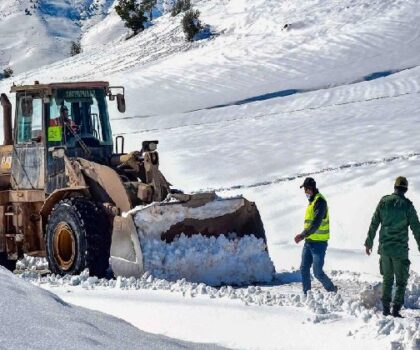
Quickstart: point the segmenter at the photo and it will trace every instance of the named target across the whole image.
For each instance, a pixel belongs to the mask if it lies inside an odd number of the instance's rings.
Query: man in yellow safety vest
[[[311,282],[310,269],[312,265],[314,275],[321,283],[326,290],[330,292],[336,292],[337,288],[323,270],[325,256],[330,236],[329,213],[327,203],[323,195],[319,193],[314,179],[309,177],[304,180],[304,183],[299,187],[304,189],[309,202],[306,212],[303,232],[295,236],[295,242],[298,243],[303,240],[305,241],[302,253],[302,259],[300,268],[302,277],[303,291],[305,295],[311,288]]]
[[[60,116],[54,119],[50,119],[49,127],[53,127],[58,126],[63,126],[63,123],[73,130],[73,132],[77,132],[78,131],[78,127],[75,123],[69,116],[68,107],[63,104],[60,108]]]

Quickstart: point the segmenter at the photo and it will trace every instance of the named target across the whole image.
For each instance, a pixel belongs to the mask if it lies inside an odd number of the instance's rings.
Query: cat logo
[[[3,170],[7,170],[11,169],[12,165],[12,156],[10,155],[8,156],[3,156],[1,160],[0,168]]]

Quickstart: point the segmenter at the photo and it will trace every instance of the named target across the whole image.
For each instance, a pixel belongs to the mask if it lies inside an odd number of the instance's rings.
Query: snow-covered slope
[[[79,40],[83,33],[96,23],[104,18],[114,0],[2,0],[0,4],[0,30],[2,34],[0,38],[0,70],[10,66],[16,74],[27,70],[52,63],[70,56],[71,42]]]
[[[416,204],[419,195],[416,174],[417,154],[419,150],[416,128],[420,106],[418,97],[420,76],[420,35],[417,26],[420,6],[417,1],[342,1],[338,3],[319,0],[311,2],[299,1],[238,0],[195,1],[205,21],[220,35],[212,39],[189,44],[184,41],[178,17],[163,16],[157,19],[154,26],[132,39],[55,63],[50,66],[25,73],[0,83],[0,90],[5,91],[12,81],[21,82],[61,80],[104,79],[126,86],[128,111],[123,117],[112,111],[114,134],[125,134],[130,149],[138,149],[141,139],[160,139],[162,168],[171,182],[186,190],[215,189],[230,194],[240,192],[256,201],[262,213],[272,253],[279,256],[275,266],[298,266],[298,253],[289,244],[293,235],[301,229],[301,218],[305,200],[297,188],[305,174],[313,174],[319,181],[320,188],[330,201],[333,230],[331,246],[337,249],[354,249],[362,247],[370,216],[380,196],[391,191],[393,178],[400,173],[410,175],[410,196]],[[289,253],[296,255],[294,259],[281,259]],[[364,264],[364,268],[376,269],[376,264]],[[363,202],[364,206],[349,205],[356,201]],[[288,30],[282,30],[285,23],[291,24]],[[192,112],[185,112],[197,108],[208,108]]]
[[[196,1],[196,6],[202,13],[203,22],[210,24],[214,32],[220,34],[216,40],[197,43],[195,51],[173,54],[184,50],[185,45],[174,45],[184,37],[174,28],[179,26],[180,17],[173,18],[167,15],[157,21],[153,27],[135,38],[55,64],[42,71],[42,80],[105,78],[113,76],[113,81],[124,82],[128,85],[128,96],[135,100],[135,96],[141,95],[141,102],[137,104],[129,103],[129,113],[143,115],[169,113],[219,105],[251,98],[262,97],[268,93],[282,95],[300,90],[317,89],[359,81],[418,65],[420,53],[417,26],[419,4],[415,1],[359,1],[348,0],[332,3],[324,0],[310,1],[294,1],[240,0],[234,1],[216,0],[212,1]],[[41,76],[40,70],[17,78],[28,81]],[[290,24],[288,31],[283,29],[284,24]],[[88,46],[94,46],[93,39],[88,41]],[[102,30],[104,37],[108,37],[107,31]]]
[[[360,273],[366,273],[375,281],[380,280],[377,256],[365,257],[363,245],[372,213],[381,196],[392,192],[395,176],[406,175],[409,181],[408,197],[420,208],[420,146],[419,142],[420,86],[420,2],[413,0],[274,1],[270,0],[198,0],[193,3],[201,11],[204,22],[212,26],[214,38],[189,44],[185,42],[178,17],[162,16],[143,33],[127,41],[119,41],[123,32],[109,30],[119,25],[112,16],[90,28],[84,39],[87,46],[96,42],[103,44],[100,48],[0,82],[0,91],[8,91],[11,82],[103,79],[126,86],[128,110],[124,116],[111,107],[114,135],[125,134],[128,151],[139,148],[142,140],[159,139],[161,167],[170,182],[187,191],[214,189],[221,195],[231,196],[241,193],[257,203],[265,226],[270,254],[278,272],[299,267],[301,247],[294,244],[293,236],[302,230],[306,199],[299,187],[307,174],[315,177],[330,206],[332,231],[326,262],[327,271],[339,269],[352,271],[346,283],[340,284],[340,274],[332,274],[344,293],[359,293]],[[139,321],[138,325],[160,333],[168,332],[187,339],[222,339],[217,333],[209,334],[208,330],[222,313],[212,310],[207,324],[198,313],[189,319],[180,310],[193,309],[193,303],[183,302],[182,307],[159,313],[154,306],[166,311],[169,298],[151,295],[150,305],[139,304],[147,314],[155,316],[154,323],[149,324],[130,309],[124,316]],[[341,330],[334,341],[356,347],[347,337],[365,339],[370,348],[383,349],[394,335],[407,328],[407,340],[415,341],[419,311],[409,304],[409,321],[401,324],[381,317],[375,308],[371,310],[375,326],[356,325],[347,316],[339,321],[328,317],[321,331],[328,337],[332,326]],[[246,334],[251,338],[255,318],[261,333],[277,332],[279,341],[284,337],[296,348],[290,333],[299,328],[297,338],[307,336],[306,327],[298,328],[307,315],[292,318],[293,309],[287,309],[279,318],[276,311],[237,309],[227,302],[220,307],[228,318],[249,320]],[[264,347],[258,341],[237,343],[225,329],[223,344],[255,349]],[[420,256],[414,240],[410,238],[411,269],[419,272]],[[161,325],[168,318],[198,325],[194,330]],[[119,309],[110,303],[112,296],[96,303],[95,307],[117,313]],[[318,324],[311,327],[310,343],[317,344]],[[69,296],[72,301],[88,306],[89,298]],[[290,322],[292,326],[284,331],[277,325]],[[365,315],[361,312],[356,315],[361,320]],[[218,329],[229,328],[225,322]],[[419,290],[416,281],[412,290]]]
[[[420,6],[417,1],[343,1],[339,3],[319,0],[311,2],[299,1],[239,0],[195,1],[205,21],[220,35],[212,39],[189,44],[184,41],[178,17],[162,16],[156,20],[155,25],[133,39],[76,56],[40,69],[30,71],[0,83],[0,90],[6,91],[11,82],[102,79],[126,86],[128,110],[125,115],[119,115],[112,109],[114,135],[124,134],[130,150],[138,148],[142,139],[160,139],[162,169],[173,184],[187,190],[216,189],[228,195],[240,192],[256,201],[262,213],[273,255],[277,255],[276,267],[297,266],[299,258],[290,238],[301,229],[301,218],[305,200],[298,187],[305,174],[313,174],[318,180],[321,189],[330,201],[333,230],[331,246],[337,249],[355,249],[362,247],[370,216],[380,196],[392,191],[392,181],[399,174],[411,175],[409,196],[417,203],[419,197],[416,167],[419,148],[416,129],[420,104],[418,99],[420,75],[420,35],[417,26]],[[376,270],[376,265],[363,263],[365,269]],[[282,30],[285,23],[291,24],[288,30]],[[361,201],[365,206],[348,204]],[[207,108],[193,112],[185,112],[197,108]],[[289,253],[296,257],[284,260]]]
[[[71,41],[81,42],[83,51],[94,52],[98,50],[102,51],[104,46],[112,45],[116,42],[124,41],[130,33],[119,16],[115,12],[114,7],[118,0],[2,0],[0,6],[0,30],[2,34],[0,38],[0,65],[1,71],[7,67],[11,67],[16,74],[35,68],[41,67],[66,58],[70,56]],[[172,7],[174,0],[158,0],[153,11],[154,19],[169,11]]]

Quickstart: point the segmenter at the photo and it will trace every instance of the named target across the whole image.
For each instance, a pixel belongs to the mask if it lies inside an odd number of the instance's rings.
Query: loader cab
[[[48,147],[63,146],[66,148],[69,156],[79,156],[83,158],[89,157],[101,163],[103,163],[112,151],[113,142],[107,107],[106,94],[105,89],[96,88],[84,89],[70,89],[63,88],[53,90],[51,96],[48,100],[46,112],[46,135]],[[83,148],[84,144],[90,151],[91,155],[87,155]]]
[[[113,143],[106,98],[106,89],[102,87],[84,87],[60,87],[51,90],[51,94],[45,102],[45,133],[47,152],[48,178],[46,192],[50,193],[56,189],[65,187],[67,180],[64,173],[57,173],[56,169],[64,169],[64,159],[55,157],[53,153],[55,149],[62,148],[67,157],[78,157],[94,161],[100,164],[107,164],[112,154],[113,148]]]
[[[77,157],[86,159],[101,164],[108,165],[113,152],[113,141],[107,105],[107,98],[114,101],[117,97],[119,111],[125,110],[124,92],[120,94],[113,94],[107,82],[84,82],[79,83],[59,83],[43,85],[37,83],[33,85],[12,87],[12,92],[16,92],[16,107],[14,137],[18,157],[14,158],[14,168],[13,174],[17,173],[16,182],[20,188],[31,189],[45,189],[47,195],[57,189],[66,187],[68,180],[65,173],[64,157],[55,157],[56,150],[60,149],[69,158]]]

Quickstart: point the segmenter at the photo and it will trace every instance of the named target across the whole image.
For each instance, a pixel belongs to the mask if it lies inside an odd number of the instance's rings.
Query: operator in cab
[[[65,128],[71,133],[69,134],[77,133],[78,129],[78,127],[76,123],[69,117],[69,112],[67,107],[63,103],[60,108],[60,113],[59,117],[52,119],[50,119],[50,127],[59,126],[66,126],[69,128]]]

